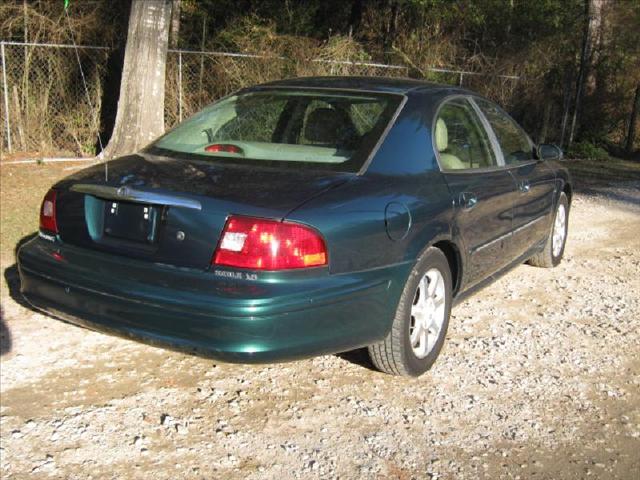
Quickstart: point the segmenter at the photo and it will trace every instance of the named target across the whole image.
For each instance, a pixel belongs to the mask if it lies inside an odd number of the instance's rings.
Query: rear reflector
[[[39,226],[41,231],[50,233],[57,234],[58,230],[56,218],[56,190],[49,190],[45,196],[41,205]]]
[[[313,229],[301,224],[249,217],[232,216],[227,221],[213,259],[213,264],[258,270],[276,270],[293,269],[322,266],[327,264],[327,253],[325,243],[320,234]]]
[[[231,144],[213,144],[205,147],[205,151],[212,153],[220,152],[227,153],[242,154],[243,150],[239,147],[235,145]]]

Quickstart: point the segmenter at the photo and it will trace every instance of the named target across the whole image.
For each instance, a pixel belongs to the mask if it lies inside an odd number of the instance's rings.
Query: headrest
[[[341,131],[345,129],[347,126],[343,117],[339,112],[331,108],[318,108],[310,113],[306,121],[304,136],[308,141],[321,144],[337,144],[342,135]]]
[[[447,149],[448,145],[448,132],[446,124],[442,118],[439,118],[436,123],[435,138],[436,146],[439,152],[442,152]]]

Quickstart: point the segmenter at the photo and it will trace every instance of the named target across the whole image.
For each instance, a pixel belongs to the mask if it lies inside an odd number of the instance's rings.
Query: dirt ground
[[[18,303],[17,282],[11,252],[21,237],[34,230],[37,207],[48,183],[70,172],[63,168],[42,166],[25,173],[24,167],[2,168],[2,268],[6,281],[2,287],[2,349],[0,383],[0,475],[4,478],[144,478],[167,479],[190,478],[256,479],[269,478],[525,479],[640,478],[640,182],[636,171],[631,177],[621,168],[619,175],[604,182],[597,169],[577,169],[581,192],[574,196],[565,261],[557,268],[548,270],[523,265],[453,310],[447,344],[434,368],[420,379],[395,378],[372,370],[363,351],[284,364],[256,366],[232,365],[174,353],[70,326],[29,310]]]

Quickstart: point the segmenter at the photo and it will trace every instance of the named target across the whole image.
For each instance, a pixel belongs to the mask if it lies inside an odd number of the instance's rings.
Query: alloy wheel
[[[552,240],[552,252],[554,257],[558,257],[561,252],[563,247],[566,234],[566,211],[565,206],[561,203],[558,207],[555,218],[554,225]]]
[[[445,281],[441,272],[436,267],[428,270],[419,283],[417,287],[411,311],[411,321],[409,331],[410,342],[413,352],[417,358],[425,358],[433,349],[440,335],[445,318],[446,296]]]

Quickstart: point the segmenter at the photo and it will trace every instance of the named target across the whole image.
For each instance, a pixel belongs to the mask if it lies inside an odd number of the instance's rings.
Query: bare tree
[[[595,0],[584,0],[585,15],[579,72],[576,84],[576,88],[575,101],[567,145],[568,149],[573,142],[577,120],[581,106],[586,73],[587,73],[590,49],[592,40],[593,4]]]
[[[593,66],[597,64],[602,51],[606,44],[606,29],[605,14],[608,4],[608,0],[584,0],[585,15],[580,63],[579,71],[576,86],[575,103],[571,123],[568,142],[568,148],[572,144],[577,129],[579,129],[579,120],[582,103],[586,91],[586,95],[592,95],[596,89],[597,79]]]
[[[181,5],[181,0],[172,0],[171,26],[170,37],[170,48],[177,48],[179,44],[180,21]]]
[[[572,72],[569,67],[565,67],[565,71],[563,83],[563,110],[561,124],[560,144],[564,149],[567,128],[571,104],[572,88]]]
[[[354,36],[352,35],[357,34],[359,29],[362,22],[363,6],[363,0],[352,0],[349,18],[349,36]]]
[[[107,158],[135,152],[152,140],[164,132],[165,73],[172,4],[172,0],[138,0],[132,1],[117,112],[113,133],[104,153]]]
[[[640,111],[640,83],[636,87],[634,99],[630,116],[627,136],[626,141],[626,150],[628,154],[632,153],[634,146],[636,134],[637,121],[638,115]]]

